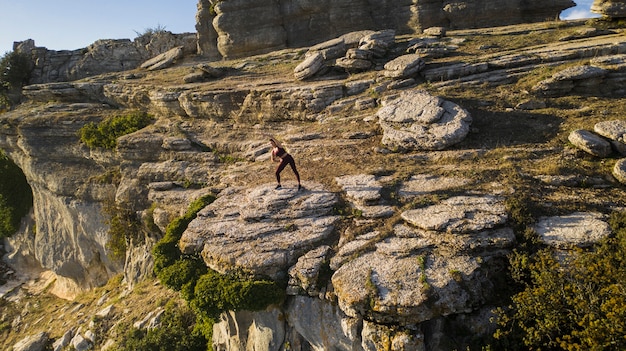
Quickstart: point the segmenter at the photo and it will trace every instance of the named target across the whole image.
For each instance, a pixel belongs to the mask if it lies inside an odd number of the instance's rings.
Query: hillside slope
[[[170,68],[152,71],[142,69],[92,77],[74,82],[25,86],[26,102],[0,116],[0,146],[24,172],[35,195],[33,216],[7,244],[6,260],[21,275],[46,273],[38,289],[24,285],[8,292],[7,314],[2,317],[3,348],[8,348],[24,337],[42,331],[57,341],[69,330],[75,335],[95,334],[94,349],[103,349],[108,340],[122,337],[113,324],[128,327],[177,296],[153,281],[151,248],[164,235],[171,220],[182,215],[192,201],[212,193],[218,200],[199,211],[177,244],[185,254],[202,258],[207,267],[223,274],[242,271],[253,276],[269,277],[286,285],[285,301],[260,312],[236,311],[222,314],[213,329],[213,349],[234,350],[255,344],[261,349],[420,350],[450,350],[478,344],[494,330],[491,309],[503,304],[510,292],[506,284],[507,255],[518,246],[527,227],[536,231],[546,244],[564,248],[587,244],[607,234],[607,215],[625,207],[625,187],[614,176],[620,148],[600,157],[578,149],[568,139],[572,130],[592,130],[600,122],[620,120],[626,108],[621,87],[626,39],[621,29],[592,29],[581,22],[547,23],[451,32],[423,39],[398,35],[383,56],[373,58],[371,70],[347,72],[336,65],[306,80],[295,80],[294,69],[304,61],[308,48],[278,51],[266,55],[210,63],[217,75],[196,74],[208,63],[189,55]],[[467,113],[472,121],[460,138],[441,147],[410,147],[388,141],[391,133],[382,122],[381,111],[392,107],[395,111],[427,117]],[[118,138],[115,149],[89,148],[79,140],[81,127],[136,110],[146,111],[155,117],[150,126]],[[275,190],[274,166],[269,161],[269,136],[282,141],[296,161],[305,189],[299,192],[289,167],[282,172],[283,190]],[[155,224],[126,236],[124,255],[115,256],[111,247],[110,216],[124,212]],[[424,63],[420,71],[408,77],[389,78],[385,64],[409,51],[419,52]],[[400,129],[423,130],[424,124],[409,125],[409,117],[398,122]],[[433,98],[420,105],[412,95],[425,91]],[[546,221],[562,223],[556,230],[535,225]],[[520,208],[532,214],[532,220],[517,218]],[[69,302],[51,297],[50,293],[76,301]],[[109,304],[116,310],[97,315]]]

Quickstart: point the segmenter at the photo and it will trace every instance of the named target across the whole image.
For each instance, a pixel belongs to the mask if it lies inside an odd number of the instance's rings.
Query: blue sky
[[[72,50],[86,47],[98,39],[134,39],[138,33],[143,33],[146,29],[162,27],[174,33],[195,32],[195,15],[197,7],[197,0],[112,0],[106,1],[84,0],[0,0],[0,56],[12,50],[14,41],[34,39],[37,46],[42,46],[52,50]],[[575,0],[578,6],[561,15],[563,19],[586,18],[591,17],[589,9],[593,0]]]
[[[198,0],[104,0],[0,0],[0,56],[12,50],[14,41],[34,39],[37,46],[42,46],[54,50],[72,50],[86,47],[98,39],[133,39],[138,36],[136,32],[142,33],[147,29],[161,27],[174,33],[195,32],[195,17]]]

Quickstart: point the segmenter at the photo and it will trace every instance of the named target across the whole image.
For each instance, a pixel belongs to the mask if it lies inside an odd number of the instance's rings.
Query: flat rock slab
[[[403,182],[398,192],[399,196],[405,200],[414,197],[428,194],[439,191],[443,191],[453,189],[460,189],[471,183],[470,179],[457,177],[446,177],[437,175],[423,174],[417,174],[419,175],[414,175],[407,181]]]
[[[224,190],[214,202],[201,210],[182,235],[179,245],[183,253],[201,253],[207,266],[221,273],[241,269],[276,279],[286,278],[288,268],[297,262],[298,258],[319,245],[332,235],[337,216],[332,215],[333,209],[338,200],[336,195],[317,184],[306,184],[306,190],[298,191],[296,187],[275,190],[273,184],[267,184],[252,188],[231,188]]]
[[[463,140],[469,132],[472,119],[470,114],[466,110],[451,102],[432,95],[425,91],[419,90],[410,90],[402,93],[397,99],[385,102],[385,106],[378,110],[377,114],[383,133],[382,143],[391,149],[424,151],[433,150],[442,150]]]
[[[599,213],[589,212],[576,212],[568,215],[540,218],[535,227],[535,229],[541,239],[547,244],[559,248],[587,247],[610,235],[611,231],[609,224],[605,220],[605,216]]]
[[[363,217],[368,218],[379,218],[392,216],[394,212],[393,207],[382,204],[382,200],[381,191],[383,187],[375,175],[361,174],[359,175],[353,175],[338,177],[335,178],[336,183],[341,186],[348,198],[358,210],[360,210]]]
[[[341,309],[348,315],[353,317],[364,316],[379,323],[418,324],[444,315],[470,312],[476,304],[489,298],[493,285],[487,272],[497,267],[489,257],[500,256],[503,262],[506,254],[515,242],[515,235],[509,227],[468,234],[450,234],[423,230],[404,225],[396,225],[392,235],[382,238],[375,232],[360,236],[341,246],[337,255],[331,259],[331,268],[336,269],[331,281]]]
[[[608,157],[612,151],[610,142],[603,138],[599,135],[587,130],[580,129],[572,131],[568,137],[568,140],[574,145],[584,151],[592,155],[600,157]]]
[[[422,229],[444,232],[457,233],[477,232],[486,229],[493,228],[506,222],[508,217],[503,199],[495,196],[488,195],[486,196],[458,196],[447,199],[438,204],[422,208],[405,211],[401,215],[404,220]]]

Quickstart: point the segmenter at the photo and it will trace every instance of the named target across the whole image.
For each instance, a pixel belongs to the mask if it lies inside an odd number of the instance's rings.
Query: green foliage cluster
[[[626,213],[613,213],[610,222],[614,235],[602,241],[592,250],[585,251],[581,250],[566,257],[559,257],[549,247],[532,252],[515,252],[510,259],[513,276],[524,288],[518,293],[513,295],[510,309],[499,309],[499,328],[495,334],[497,342],[501,343],[500,348],[511,350],[626,350]]]
[[[30,78],[31,64],[29,57],[24,54],[16,52],[7,52],[0,60],[0,110],[4,107],[10,106],[13,102],[9,96],[11,92],[19,91],[23,85],[27,84]]]
[[[33,198],[31,189],[24,175],[19,167],[13,163],[0,149],[0,238],[8,237],[15,233],[19,227],[20,221],[28,212],[32,206],[33,202]]]
[[[211,194],[197,200],[191,204],[184,216],[177,218],[170,223],[163,238],[153,247],[153,255],[155,263],[155,272],[162,284],[174,290],[179,291],[197,315],[196,327],[207,339],[211,339],[213,322],[218,318],[220,313],[227,310],[261,310],[274,303],[280,302],[284,297],[285,289],[281,284],[268,279],[259,279],[241,274],[221,274],[207,268],[201,258],[193,255],[183,255],[178,246],[178,242],[187,226],[196,216],[199,211],[215,199]]]
[[[207,341],[203,335],[199,333],[195,327],[195,315],[191,310],[183,306],[179,306],[174,303],[168,303],[165,307],[164,313],[161,319],[160,327],[148,330],[131,327],[125,334],[122,340],[118,344],[116,349],[122,351],[205,351],[207,348]]]
[[[138,239],[142,233],[142,225],[135,212],[130,208],[123,206],[118,206],[112,200],[104,204],[104,211],[108,214],[109,218],[108,222],[109,226],[108,235],[109,238],[106,247],[111,258],[117,260],[124,260],[128,244],[131,240]]]
[[[139,111],[132,111],[127,114],[115,116],[106,119],[99,123],[88,123],[79,130],[79,136],[81,141],[91,148],[99,148],[114,149],[117,145],[117,138],[124,135],[132,133],[149,125],[152,121],[153,117],[145,112]]]

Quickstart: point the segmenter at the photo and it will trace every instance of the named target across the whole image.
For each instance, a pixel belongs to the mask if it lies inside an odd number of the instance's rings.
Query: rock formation
[[[591,7],[591,12],[603,15],[604,16],[614,18],[622,18],[626,17],[626,2],[622,0],[594,0],[594,1]]]
[[[499,295],[508,255],[517,243],[506,200],[525,190],[541,199],[547,212],[568,210],[536,219],[538,238],[560,250],[584,246],[609,235],[606,214],[624,206],[624,189],[610,177],[545,174],[533,165],[563,159],[576,164],[584,154],[565,143],[558,116],[515,109],[519,99],[543,101],[518,105],[529,109],[550,106],[553,91],[597,99],[623,97],[624,92],[581,89],[612,77],[617,87],[624,37],[610,32],[593,39],[584,38],[524,49],[504,55],[496,52],[470,58],[454,51],[454,60],[417,57],[415,53],[428,40],[420,35],[400,43],[397,38],[385,50],[368,51],[375,68],[358,73],[335,70],[303,80],[293,80],[293,68],[306,60],[305,50],[286,50],[263,56],[217,64],[199,60],[171,66],[163,74],[140,69],[75,81],[28,85],[23,91],[26,103],[0,115],[0,146],[23,171],[33,190],[35,208],[18,233],[5,241],[6,261],[17,267],[49,272],[54,278],[49,290],[69,299],[121,272],[129,286],[152,275],[151,247],[174,218],[181,216],[195,199],[211,193],[218,199],[198,212],[177,243],[186,254],[200,256],[209,268],[222,272],[241,270],[287,282],[286,300],[263,311],[225,311],[214,328],[213,347],[220,350],[250,349],[279,350],[286,345],[301,350],[436,350],[465,349],[474,339],[493,333],[492,310],[504,298]],[[87,148],[76,135],[81,126],[138,108],[153,114],[153,124],[117,139],[116,149]],[[492,92],[537,68],[566,63],[572,67],[552,76],[550,82],[576,81],[577,90],[530,89],[504,106]],[[151,224],[150,231],[129,239],[126,255],[121,261],[110,257],[107,207],[113,203]],[[292,178],[285,179],[283,190],[273,190],[273,167],[268,164],[269,133],[279,135],[302,169],[304,191],[297,192]],[[623,145],[624,125],[612,116],[593,126],[600,147],[588,146],[589,133],[575,133],[591,151]],[[325,63],[365,38],[376,39],[381,31],[345,36],[314,48]],[[94,345],[107,338],[103,330],[66,331],[59,344]],[[101,320],[116,320],[123,309],[102,310]],[[449,29],[440,46],[462,45]],[[139,328],[151,323],[158,311],[137,320]],[[585,68],[568,63],[599,56]],[[450,87],[470,90],[460,98],[456,97]],[[471,95],[478,86],[487,86],[485,95]],[[188,82],[189,70],[205,72]],[[420,68],[390,75],[398,67]],[[237,6],[239,2],[222,1],[219,6]],[[400,56],[399,65],[384,66]],[[622,159],[614,166],[626,172]],[[619,64],[597,65],[595,60]],[[574,203],[580,211],[569,213]],[[518,132],[527,139],[513,139]]]
[[[104,73],[125,71],[136,68],[146,61],[175,47],[181,46],[186,54],[194,54],[197,50],[197,41],[195,33],[174,34],[169,32],[160,32],[152,35],[139,36],[133,41],[128,39],[110,40],[98,40],[86,48],[74,50],[65,50],[57,51],[35,46],[35,42],[31,39],[14,43],[14,51],[28,55],[33,63],[30,84],[71,81]]]
[[[265,53],[284,48],[308,46],[354,31],[392,29],[401,34],[418,33],[427,28],[434,27],[443,27],[451,29],[475,28],[544,21],[557,18],[560,12],[576,4],[570,0],[563,0],[547,2],[538,0],[528,1],[515,0],[497,1],[484,0],[443,3],[432,1],[421,2],[345,0],[323,1],[276,1],[272,0],[252,1],[248,0],[208,1],[200,0],[198,6],[197,26],[199,43],[202,43],[203,51],[213,55],[214,50],[209,45],[212,41],[223,58],[233,58]],[[212,39],[217,32],[217,43]],[[211,11],[215,13],[214,17],[210,15]]]

